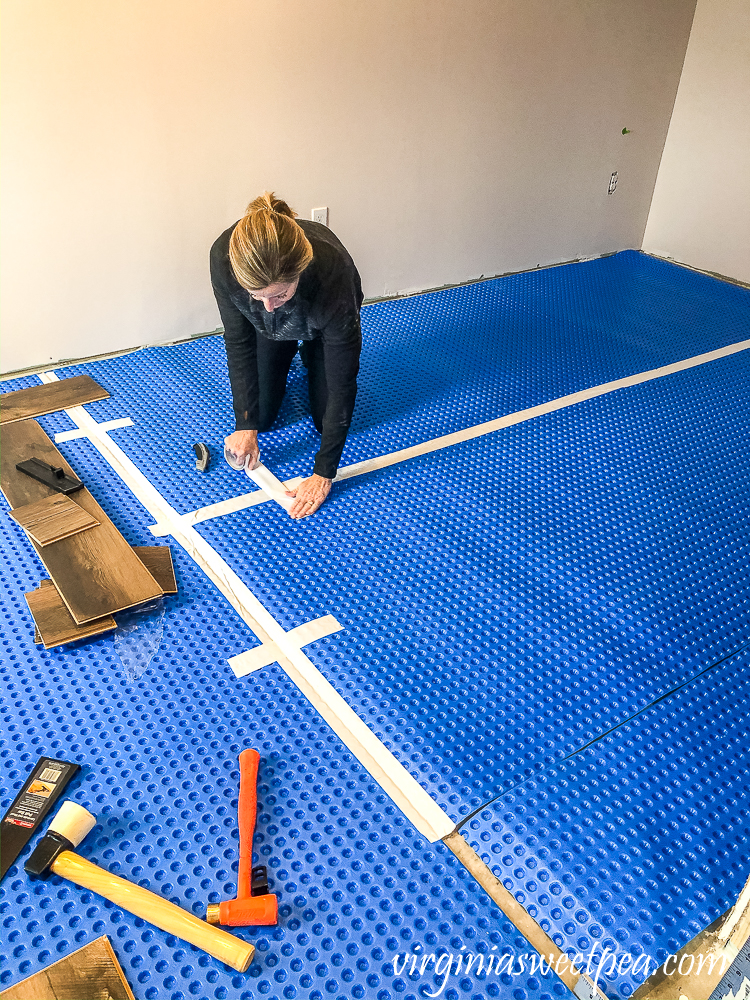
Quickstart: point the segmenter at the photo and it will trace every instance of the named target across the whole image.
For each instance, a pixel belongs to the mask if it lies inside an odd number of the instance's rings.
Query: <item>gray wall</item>
[[[330,222],[360,265],[367,296],[381,296],[640,245],[690,29],[694,0],[285,0],[5,0],[3,42],[3,372],[198,334],[219,325],[205,264],[210,243],[263,188],[274,189],[306,217],[314,206],[329,205]],[[605,194],[612,170],[620,172],[617,193]]]
[[[750,0],[699,0],[644,240],[645,250],[700,268],[750,283]]]

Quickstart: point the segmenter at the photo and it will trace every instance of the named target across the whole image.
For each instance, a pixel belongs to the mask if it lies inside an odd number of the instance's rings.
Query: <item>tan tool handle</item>
[[[108,872],[71,851],[62,851],[51,866],[51,870],[56,874],[108,899],[120,907],[171,934],[192,944],[240,972],[247,971],[256,950],[252,944],[207,923],[161,897],[144,888]]]

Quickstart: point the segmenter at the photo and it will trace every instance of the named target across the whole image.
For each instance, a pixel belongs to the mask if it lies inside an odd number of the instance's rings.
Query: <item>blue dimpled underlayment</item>
[[[750,297],[745,290],[629,250],[608,258],[515,275],[444,291],[366,306],[362,312],[363,350],[357,403],[341,466],[391,452],[592,386],[682,360],[747,338],[750,327]],[[136,427],[112,432],[115,440],[180,514],[247,491],[246,483],[231,474],[222,459],[223,439],[234,427],[223,340],[217,336],[178,346],[152,349],[118,358],[59,370],[61,376],[89,373],[111,391],[113,398],[87,407],[98,421],[131,416]],[[310,421],[305,371],[296,357],[286,398],[274,431],[263,437],[263,460],[283,480],[310,472],[319,440]],[[205,441],[214,456],[211,476],[191,477],[194,441]]]
[[[456,820],[528,774],[568,754],[750,640],[750,481],[739,455],[749,446],[746,394],[750,357],[745,353],[592,400],[423,457],[342,483],[318,515],[295,525],[271,503],[200,524],[196,527],[287,628],[332,613],[345,629],[309,647],[307,654],[366,722]]]
[[[651,957],[650,973],[735,903],[750,871],[750,655],[742,652],[652,707],[589,748],[523,782],[468,821],[462,832],[494,873],[567,953],[599,954],[591,966],[602,970],[601,982],[612,996],[628,997],[646,977],[643,957],[634,972],[630,965],[640,956]],[[631,959],[615,965],[603,955],[605,950]]]
[[[171,545],[179,593],[166,598],[163,641],[148,670],[136,682],[127,681],[110,636],[49,651],[33,645],[33,622],[22,596],[46,574],[20,528],[4,513],[0,514],[0,541],[7,568],[2,577],[0,756],[3,777],[0,807],[4,813],[40,754],[78,761],[84,768],[65,794],[95,813],[99,823],[78,848],[79,854],[203,917],[207,903],[233,898],[236,889],[238,754],[249,745],[261,752],[254,862],[268,865],[270,888],[279,896],[279,926],[232,930],[258,949],[247,974],[236,973],[210,956],[59,877],[32,882],[22,870],[28,847],[0,885],[0,918],[5,946],[0,955],[0,989],[5,989],[106,933],[137,1000],[256,1000],[262,998],[414,1000],[439,991],[447,976],[419,968],[424,956],[458,955],[463,945],[477,955],[513,955],[513,974],[449,976],[442,994],[554,1000],[572,996],[556,977],[532,975],[528,965],[529,946],[446,847],[425,843],[282,671],[270,669],[254,676],[252,686],[232,674],[226,660],[257,642],[226,602],[181,548]],[[147,529],[150,519],[87,441],[59,445],[130,544],[155,544]],[[65,418],[55,415],[42,419],[50,433]]]
[[[749,643],[747,389],[750,359],[743,353],[576,405],[427,456],[346,481],[315,517],[295,524],[273,502],[201,523],[198,529],[286,629],[332,613],[345,630],[306,646],[304,651],[369,726],[457,822],[494,799],[463,827],[481,853],[518,835],[511,814],[538,817],[540,789],[558,802],[537,855],[563,888],[557,895],[505,865],[503,879],[568,951],[586,940],[657,954],[692,936],[733,900],[747,872],[747,788],[732,770],[747,767],[726,735],[726,718],[747,718],[738,657],[698,675]],[[283,906],[280,928],[243,932],[259,945],[255,961],[244,977],[60,879],[31,884],[17,865],[3,883],[0,910],[9,946],[0,960],[0,986],[6,986],[107,932],[138,998],[423,997],[440,987],[435,975],[395,975],[393,954],[529,950],[443,844],[427,846],[276,664],[237,680],[226,660],[259,642],[188,556],[172,543],[180,594],[167,599],[160,649],[140,679],[128,681],[111,636],[49,652],[36,647],[24,595],[46,574],[21,529],[2,513],[3,603],[3,810],[39,754],[59,754],[88,766],[71,795],[101,817],[81,852],[202,915],[206,903],[231,896],[236,872],[237,753],[252,744],[262,752],[258,849]],[[628,251],[617,256],[365,307],[362,385],[343,465],[377,456],[573,392],[741,341],[750,329],[749,291]],[[57,371],[61,377],[88,371],[113,397],[85,407],[100,422],[128,415],[135,423],[110,435],[180,513],[255,489],[219,457],[232,413],[221,338],[210,338]],[[85,438],[59,447],[131,544],[166,544],[147,532],[152,520]],[[308,474],[317,443],[306,408],[305,371],[296,364],[277,427],[262,438],[263,460],[282,478]],[[530,998],[570,995],[551,977],[472,975],[446,983],[443,995]],[[667,838],[692,833],[693,809],[705,814],[696,864],[679,858]],[[205,440],[215,457],[208,473],[195,472],[192,442]],[[40,419],[49,434],[72,427],[65,413]],[[591,851],[611,882],[608,899],[587,859]],[[638,977],[607,984],[610,996],[627,996]],[[646,859],[641,822],[658,841]],[[30,377],[3,384],[5,392],[38,382]],[[638,777],[637,789],[606,770]],[[570,784],[582,793],[568,809]]]

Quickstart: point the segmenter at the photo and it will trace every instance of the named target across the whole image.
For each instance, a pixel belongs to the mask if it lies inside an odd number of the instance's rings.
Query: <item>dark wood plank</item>
[[[0,1000],[135,1000],[107,936],[102,936],[55,963],[0,993]]]
[[[0,424],[8,423],[33,417],[107,398],[111,395],[88,375],[80,375],[71,378],[31,387],[0,395]]]
[[[162,589],[165,594],[177,594],[177,587],[170,547],[166,546],[132,546],[133,550],[138,556]]]
[[[100,523],[70,497],[63,494],[53,494],[38,501],[14,509],[10,515],[30,536],[33,540],[44,546],[92,527]]]
[[[88,490],[84,488],[75,493],[76,503],[101,523],[89,529],[44,547],[31,540],[76,622],[82,624],[160,597],[163,591]],[[77,475],[35,420],[24,420],[0,428],[0,488],[13,509],[53,495],[55,490],[15,469],[16,463],[34,457],[63,468],[67,474]]]
[[[114,630],[117,626],[115,619],[111,615],[80,625],[76,623],[54,584],[51,580],[43,580],[37,590],[25,594],[25,598],[35,622],[36,629],[46,650]]]

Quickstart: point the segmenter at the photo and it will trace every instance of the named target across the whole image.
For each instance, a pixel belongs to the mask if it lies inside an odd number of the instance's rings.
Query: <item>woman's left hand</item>
[[[331,490],[332,480],[314,474],[309,478],[303,481],[295,490],[287,491],[287,495],[296,498],[289,512],[291,517],[297,519],[304,517],[316,512],[323,503]]]

